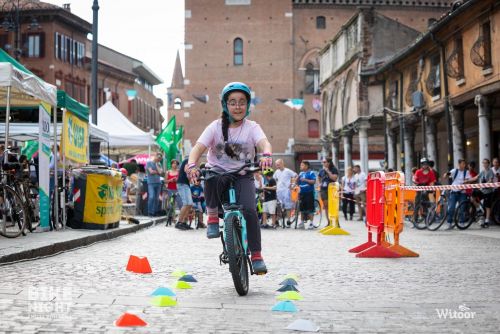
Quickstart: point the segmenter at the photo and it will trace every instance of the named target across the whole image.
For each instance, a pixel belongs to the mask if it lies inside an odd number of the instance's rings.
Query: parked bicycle
[[[2,181],[0,184],[0,235],[9,238],[16,238],[25,232],[27,219],[25,208],[20,195],[14,188],[7,184],[7,180],[10,174],[9,172],[2,171],[1,174]]]
[[[228,177],[229,181],[229,185],[226,198],[221,199],[224,215],[223,220],[221,239],[223,250],[219,257],[220,263],[229,264],[229,269],[231,273],[235,288],[238,294],[242,296],[247,294],[249,289],[249,270],[252,275],[255,274],[251,264],[247,238],[247,230],[246,221],[242,213],[243,207],[238,203],[236,198],[235,181],[238,173],[245,169],[249,173],[254,173],[260,170],[257,164],[251,163],[247,163],[237,170],[221,173],[208,169],[201,170],[206,181],[215,176],[224,177]]]

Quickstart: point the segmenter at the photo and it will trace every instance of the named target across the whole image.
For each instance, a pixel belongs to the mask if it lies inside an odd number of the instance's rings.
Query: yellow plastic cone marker
[[[298,275],[294,274],[288,274],[283,278],[286,279],[292,279],[296,281],[297,282],[299,280]]]
[[[168,307],[175,306],[177,305],[177,301],[171,297],[167,296],[156,296],[151,299],[151,305],[161,307]]]
[[[176,287],[178,289],[191,289],[192,287],[188,282],[182,281],[178,281],[177,280],[175,288]]]
[[[186,272],[182,270],[178,269],[176,269],[171,275],[174,277],[179,278],[187,274],[186,273]]]
[[[279,300],[302,300],[303,298],[298,292],[294,291],[287,291],[277,296],[278,301]]]

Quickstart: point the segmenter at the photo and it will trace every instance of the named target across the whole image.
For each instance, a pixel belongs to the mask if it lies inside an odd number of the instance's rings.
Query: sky
[[[181,62],[184,63],[184,51],[183,47],[184,39],[184,0],[99,0],[98,39],[99,43],[143,62],[158,76],[163,80],[164,84],[155,86],[154,94],[164,100],[164,106],[161,111],[166,117],[166,89],[170,84],[177,50],[181,51]],[[71,12],[92,24],[93,14],[92,10],[93,0],[41,0],[45,2],[61,6],[66,3],[71,3]]]

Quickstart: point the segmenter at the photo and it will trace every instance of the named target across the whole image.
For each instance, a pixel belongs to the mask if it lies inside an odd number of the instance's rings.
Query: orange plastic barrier
[[[297,202],[299,198],[299,194],[300,188],[297,184],[296,186],[293,186],[291,190],[291,199],[293,202]]]
[[[401,257],[399,254],[383,246],[384,219],[385,199],[385,172],[374,172],[369,174],[367,181],[366,204],[366,209],[367,221],[366,225],[368,230],[368,241],[356,247],[349,250],[349,252],[358,253],[355,257],[373,257],[394,258]],[[373,234],[375,234],[375,243],[373,240]]]
[[[418,254],[404,247],[399,244],[399,234],[403,231],[404,207],[404,203],[405,199],[404,194],[404,190],[400,187],[404,186],[404,173],[400,172],[385,173],[385,207],[384,230],[384,235],[393,235],[394,244],[392,245],[387,242],[384,242],[384,246],[404,257],[418,257]]]

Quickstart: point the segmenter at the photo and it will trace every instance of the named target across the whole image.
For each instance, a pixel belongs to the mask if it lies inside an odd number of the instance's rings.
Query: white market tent
[[[9,139],[23,142],[29,140],[38,140],[39,136],[39,125],[36,123],[9,123]],[[104,141],[108,141],[109,137],[107,133],[103,130],[93,124],[89,124],[90,126],[89,130],[91,138],[95,138]],[[5,123],[0,123],[0,141],[3,141],[5,138],[6,128]],[[62,124],[58,122],[57,127],[57,137],[60,138],[62,129]],[[50,130],[52,137],[53,135],[53,126]]]
[[[155,144],[152,134],[143,131],[136,126],[131,122],[113,105],[111,101],[107,101],[104,105],[97,110],[97,126],[108,133],[109,137],[109,147],[116,147],[147,146]]]

